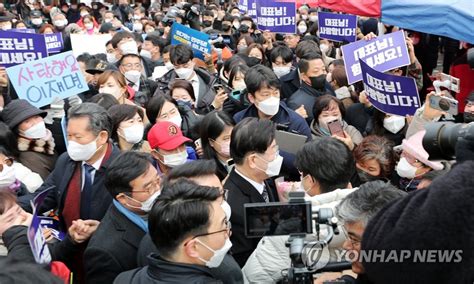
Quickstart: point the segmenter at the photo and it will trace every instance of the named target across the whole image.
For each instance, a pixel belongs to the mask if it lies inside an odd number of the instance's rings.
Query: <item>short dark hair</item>
[[[107,169],[105,176],[105,187],[114,199],[119,193],[128,193],[132,191],[132,188],[130,184],[133,180],[147,172],[147,171],[152,164],[151,161],[151,156],[148,154],[132,151],[127,151],[122,153],[114,159]]]
[[[163,48],[162,53],[162,54],[166,53],[170,53],[171,50],[173,46],[171,45],[167,45]]]
[[[140,60],[140,64],[142,64],[141,61],[141,57],[139,55],[131,53],[130,53],[123,55],[119,61],[119,65],[121,65],[123,61],[127,58],[131,57],[138,58]]]
[[[326,193],[339,188],[346,188],[355,170],[355,163],[352,154],[347,146],[342,142],[334,138],[328,137],[322,137],[306,143],[297,153],[295,163],[296,168],[305,176],[309,174],[312,177],[318,182],[322,193]]]
[[[101,106],[107,110],[111,108],[112,106],[120,104],[119,103],[119,102],[113,95],[105,93],[100,93],[93,96],[93,97],[88,100],[88,102],[97,104]]]
[[[94,56],[86,52],[87,53],[83,53],[77,56],[76,60],[78,61],[76,62],[81,62],[87,65],[87,62],[88,64],[89,60],[94,59]]]
[[[227,21],[232,23],[234,19],[234,18],[231,14],[227,13],[226,13],[223,18],[222,21],[222,22]]]
[[[107,131],[109,139],[112,132],[112,123],[110,117],[105,109],[101,106],[97,104],[93,103],[86,102],[72,107],[68,112],[68,119],[70,120],[76,118],[88,117],[89,123],[88,130],[92,131],[96,136],[102,131]]]
[[[221,135],[224,130],[225,126],[234,126],[235,122],[229,114],[223,111],[214,111],[209,113],[205,116],[201,122],[200,127],[200,133],[201,141],[203,152],[203,157],[206,159],[218,159],[214,149],[210,145],[209,141],[210,139],[214,140]]]
[[[327,94],[316,98],[313,108],[313,116],[316,121],[318,120],[319,116],[323,111],[328,109],[329,107],[330,102],[332,101],[336,102],[338,106],[341,113],[342,118],[346,117],[345,116],[345,108],[342,102],[337,98],[331,95]]]
[[[168,173],[166,178],[166,182],[173,182],[181,178],[193,178],[212,175],[216,174],[216,163],[212,160],[208,160],[204,159],[202,160],[197,160],[188,162],[180,166],[175,167],[171,169]]]
[[[262,88],[269,87],[280,88],[280,81],[273,71],[269,68],[265,66],[261,65],[257,65],[250,68],[245,77],[245,83],[249,94],[253,95]]]
[[[5,155],[11,157],[18,158],[20,153],[18,149],[17,137],[16,136],[13,132],[8,126],[8,125],[3,122],[0,121],[0,145],[4,147],[5,149]]]
[[[142,109],[135,105],[123,104],[118,104],[120,105],[115,105],[111,107],[108,111],[112,121],[112,133],[111,138],[116,142],[118,142],[118,136],[117,131],[121,122],[127,120],[131,119],[138,113],[141,119],[143,120],[144,114]]]
[[[210,10],[204,10],[202,14],[202,16],[207,16],[214,17],[214,12]]]
[[[306,73],[308,70],[310,61],[319,59],[322,60],[323,60],[321,56],[317,53],[315,52],[311,52],[309,53],[304,55],[298,62],[298,68],[301,74],[302,73]]]
[[[152,35],[148,35],[145,39],[145,41],[150,41],[155,47],[158,46],[160,51],[160,54],[162,54],[163,50],[167,43],[166,44],[166,40],[158,36]]]
[[[171,63],[175,65],[184,64],[192,60],[194,57],[193,51],[191,47],[187,45],[183,44],[179,44],[174,46],[173,46],[170,51],[170,59]]]
[[[65,282],[60,279],[47,270],[42,266],[35,263],[31,263],[18,260],[20,259],[10,258],[0,259],[0,283],[14,283],[31,284],[40,283],[61,284]]]
[[[237,55],[233,55],[233,56],[224,62],[223,66],[224,72],[230,72],[233,67],[239,65],[246,65],[246,63],[244,59],[241,56]]]
[[[149,229],[151,238],[161,255],[166,258],[172,256],[183,240],[191,236],[206,233],[210,224],[211,202],[217,200],[221,195],[219,189],[205,186],[201,186],[185,178],[180,178],[175,182],[164,188],[155,203],[149,215]]]
[[[307,40],[303,40],[299,42],[295,50],[295,54],[297,58],[303,58],[306,54],[310,53],[315,52],[321,55],[321,52],[318,44],[314,41]]]
[[[174,90],[180,88],[186,90],[187,92],[191,97],[193,101],[196,101],[196,99],[193,86],[192,85],[189,81],[185,80],[174,80],[173,84],[172,82],[171,84],[169,93],[172,98],[172,95]]]
[[[155,93],[155,94],[149,101],[146,107],[146,113],[147,117],[151,124],[155,124],[156,120],[162,109],[165,102],[169,102],[174,104],[178,109],[179,110],[177,102],[169,95],[167,94],[161,94],[159,95]],[[159,89],[156,90],[159,91]]]
[[[235,126],[231,134],[230,153],[236,165],[242,165],[247,154],[252,152],[263,153],[268,149],[275,137],[276,126],[272,121],[268,120],[253,118],[248,117],[244,119]]]
[[[256,25],[252,18],[253,17],[247,16],[242,16],[240,19],[241,24],[244,21],[249,21],[251,22],[251,26],[248,28],[252,29],[256,29]]]
[[[294,54],[288,46],[281,45],[272,49],[271,53],[270,54],[270,58],[271,62],[275,62],[278,57],[281,57],[285,63],[287,63],[292,62]]]
[[[133,34],[129,32],[123,31],[122,31],[114,34],[114,35],[110,41],[112,45],[113,48],[117,48],[118,47],[118,43],[122,40],[126,38],[131,38],[135,40],[135,38]]]

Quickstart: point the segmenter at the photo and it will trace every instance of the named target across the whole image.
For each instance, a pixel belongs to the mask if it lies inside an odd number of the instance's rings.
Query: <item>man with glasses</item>
[[[362,237],[366,227],[371,219],[385,206],[393,203],[398,199],[406,195],[406,193],[396,188],[391,184],[380,181],[373,181],[361,185],[359,189],[348,195],[342,200],[336,208],[336,213],[339,220],[343,225],[342,230],[346,239],[342,248],[346,250],[346,254],[350,259],[352,263],[352,272],[357,273],[357,280],[351,276],[340,273],[324,273],[313,283],[323,283],[327,281],[339,279],[344,281],[344,283],[369,283],[364,268],[358,258],[360,257]]]
[[[133,98],[129,98],[138,103],[143,107],[147,104],[148,100],[152,97],[156,90],[157,86],[156,82],[148,79],[143,76],[143,65],[141,61],[141,57],[135,54],[127,54],[122,57],[119,63],[119,71],[125,76],[128,85],[134,92]]]
[[[221,199],[222,205],[229,221],[231,214],[231,210],[229,204],[226,202],[227,190],[223,189],[220,181],[216,174],[216,165],[214,161],[210,160],[195,160],[172,169],[162,184],[163,188],[167,188],[167,184],[171,184],[181,179],[185,178],[199,185],[219,188],[222,197]],[[224,258],[221,264],[217,267],[209,269],[214,278],[221,280],[224,283],[243,283],[242,273],[239,266],[231,255],[227,254]],[[142,267],[149,264],[148,255],[152,252],[159,253],[150,236],[148,233],[141,241],[138,252],[138,266]],[[127,272],[123,274],[132,273],[133,272]]]
[[[148,231],[148,214],[155,200],[160,193],[160,176],[151,162],[151,157],[146,154],[135,152],[125,152],[116,158],[107,170],[105,184],[108,191],[113,198],[113,203],[108,210],[96,232],[91,239],[84,253],[86,277],[87,283],[111,283],[119,273],[138,267],[137,262],[137,252],[141,240]]]
[[[228,251],[232,246],[230,239],[230,224],[222,204],[222,191],[218,188],[199,185],[185,178],[181,178],[163,189],[154,206],[149,216],[150,232],[151,237],[160,254],[153,253],[149,257],[149,265],[141,269],[122,274],[113,283],[220,283],[212,274],[211,269],[220,266]]]
[[[228,191],[228,203],[230,204],[232,213],[230,220],[232,222],[233,232],[231,239],[234,244],[232,251],[234,257],[238,264],[243,267],[248,258],[258,244],[259,238],[249,239],[245,236],[244,229],[244,204],[250,203],[274,202],[279,200],[274,182],[270,178],[279,175],[283,159],[279,154],[278,147],[275,140],[275,126],[270,120],[261,120],[254,118],[246,118],[236,125],[232,132],[231,139],[230,152],[236,167],[230,172],[224,186]]]
[[[303,135],[307,137],[307,141],[312,140],[311,131],[304,118],[281,102],[280,97],[280,81],[273,71],[269,68],[262,65],[258,65],[249,69],[245,77],[245,83],[247,87],[248,94],[248,98],[251,104],[249,107],[235,114],[234,119],[236,123],[247,117],[253,117],[271,121],[277,124],[277,128],[293,133]],[[282,171],[282,175],[288,176],[292,180],[296,180],[300,177],[294,165],[294,155],[286,152],[281,151],[284,158]]]

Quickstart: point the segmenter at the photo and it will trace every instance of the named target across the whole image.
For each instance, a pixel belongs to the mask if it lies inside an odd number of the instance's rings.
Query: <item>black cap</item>
[[[115,31],[119,28],[114,27],[112,23],[103,23],[100,28],[99,31],[99,33],[105,34],[110,32],[111,31]]]
[[[104,72],[108,67],[109,66],[108,63],[102,60],[98,59],[92,59],[88,61],[85,71],[90,74],[100,74]]]
[[[4,122],[12,129],[19,125],[22,122],[31,117],[38,115],[42,116],[44,118],[48,113],[30,104],[27,100],[21,99],[16,99],[7,104],[4,108],[1,114]]]
[[[42,15],[41,11],[37,10],[32,10],[30,13],[30,17],[42,17]]]

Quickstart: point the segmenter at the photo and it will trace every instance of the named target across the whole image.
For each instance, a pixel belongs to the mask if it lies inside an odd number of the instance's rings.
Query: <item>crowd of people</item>
[[[474,280],[473,178],[474,135],[456,149],[456,160],[432,160],[424,144],[425,126],[433,122],[453,122],[467,124],[474,121],[474,69],[468,64],[467,52],[474,44],[414,31],[405,32],[410,64],[385,73],[415,78],[422,104],[413,116],[398,116],[383,112],[373,106],[361,82],[349,85],[341,49],[342,43],[320,38],[318,30],[318,12],[326,9],[304,5],[297,9],[296,34],[280,34],[258,29],[252,17],[240,11],[235,1],[196,3],[162,1],[137,3],[121,0],[117,4],[19,0],[16,4],[0,4],[0,30],[32,28],[38,34],[61,33],[64,41],[63,53],[72,50],[71,34],[110,34],[111,39],[105,45],[106,53],[80,54],[76,59],[90,90],[37,108],[15,91],[4,67],[0,68],[0,283],[182,283],[278,283],[292,264],[285,236],[250,238],[246,235],[244,204],[287,202],[287,191],[302,191],[314,210],[331,207],[339,221],[340,233],[330,241],[327,258],[336,263],[338,251],[442,249],[462,250],[462,260],[456,263],[376,262],[353,260],[350,271],[316,274],[315,283],[338,280],[347,283],[470,283]],[[32,199],[45,190],[49,191],[37,210],[40,215],[55,221],[55,227],[40,227],[53,262],[36,266],[27,231],[33,216]],[[200,59],[188,44],[171,44],[172,27],[176,22],[210,35],[213,40],[211,52]],[[358,17],[357,40],[365,41],[396,31],[400,27],[386,25],[373,18]],[[438,56],[444,56],[442,71],[460,79],[460,92],[434,92]],[[460,114],[453,116],[432,106],[430,98],[438,95],[456,98]],[[280,132],[295,134],[307,141],[296,152],[279,146]],[[319,240],[319,234],[307,234],[307,240]],[[335,133],[331,127],[335,122],[342,131]]]

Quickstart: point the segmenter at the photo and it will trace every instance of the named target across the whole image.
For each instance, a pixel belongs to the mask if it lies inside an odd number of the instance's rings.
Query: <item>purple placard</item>
[[[0,33],[0,66],[8,67],[24,63],[24,62],[37,60],[48,56],[45,40],[44,36],[39,34],[20,33],[16,32],[2,31]]]
[[[320,38],[324,38],[330,40],[341,42],[352,42],[356,41],[357,16],[353,15],[318,12],[319,32]]]
[[[363,59],[370,67],[378,71],[383,72],[399,67],[410,64],[410,60],[407,48],[403,31],[399,31],[378,37],[369,41],[361,40],[342,46],[342,51],[349,85],[352,84],[361,80],[362,80],[362,74],[359,62],[359,59]]]
[[[362,59],[360,62],[364,86],[368,98],[374,107],[385,113],[402,116],[413,115],[420,106],[420,102],[415,79],[409,77],[386,74],[377,71],[371,68]]]
[[[38,194],[31,203],[33,210],[31,223],[28,229],[27,237],[35,260],[38,264],[47,264],[51,262],[51,257],[49,249],[47,245],[41,229],[41,217],[37,213],[38,209],[41,205],[51,189],[51,187]]]
[[[62,33],[54,33],[52,34],[44,34],[45,39],[47,48],[49,54],[60,53],[63,48],[63,42]]]
[[[247,12],[248,16],[252,17],[252,19],[257,20],[257,0],[247,0]]]
[[[25,33],[36,34],[35,29],[23,28],[25,29],[19,28],[21,29],[15,28],[17,29],[10,29],[7,31],[12,32],[18,32]]]
[[[248,0],[239,0],[238,7],[241,13],[246,14],[248,10]]]
[[[257,3],[257,28],[263,31],[267,30],[272,32],[283,33],[287,33],[296,34],[296,2],[289,2],[285,0],[258,0]]]

